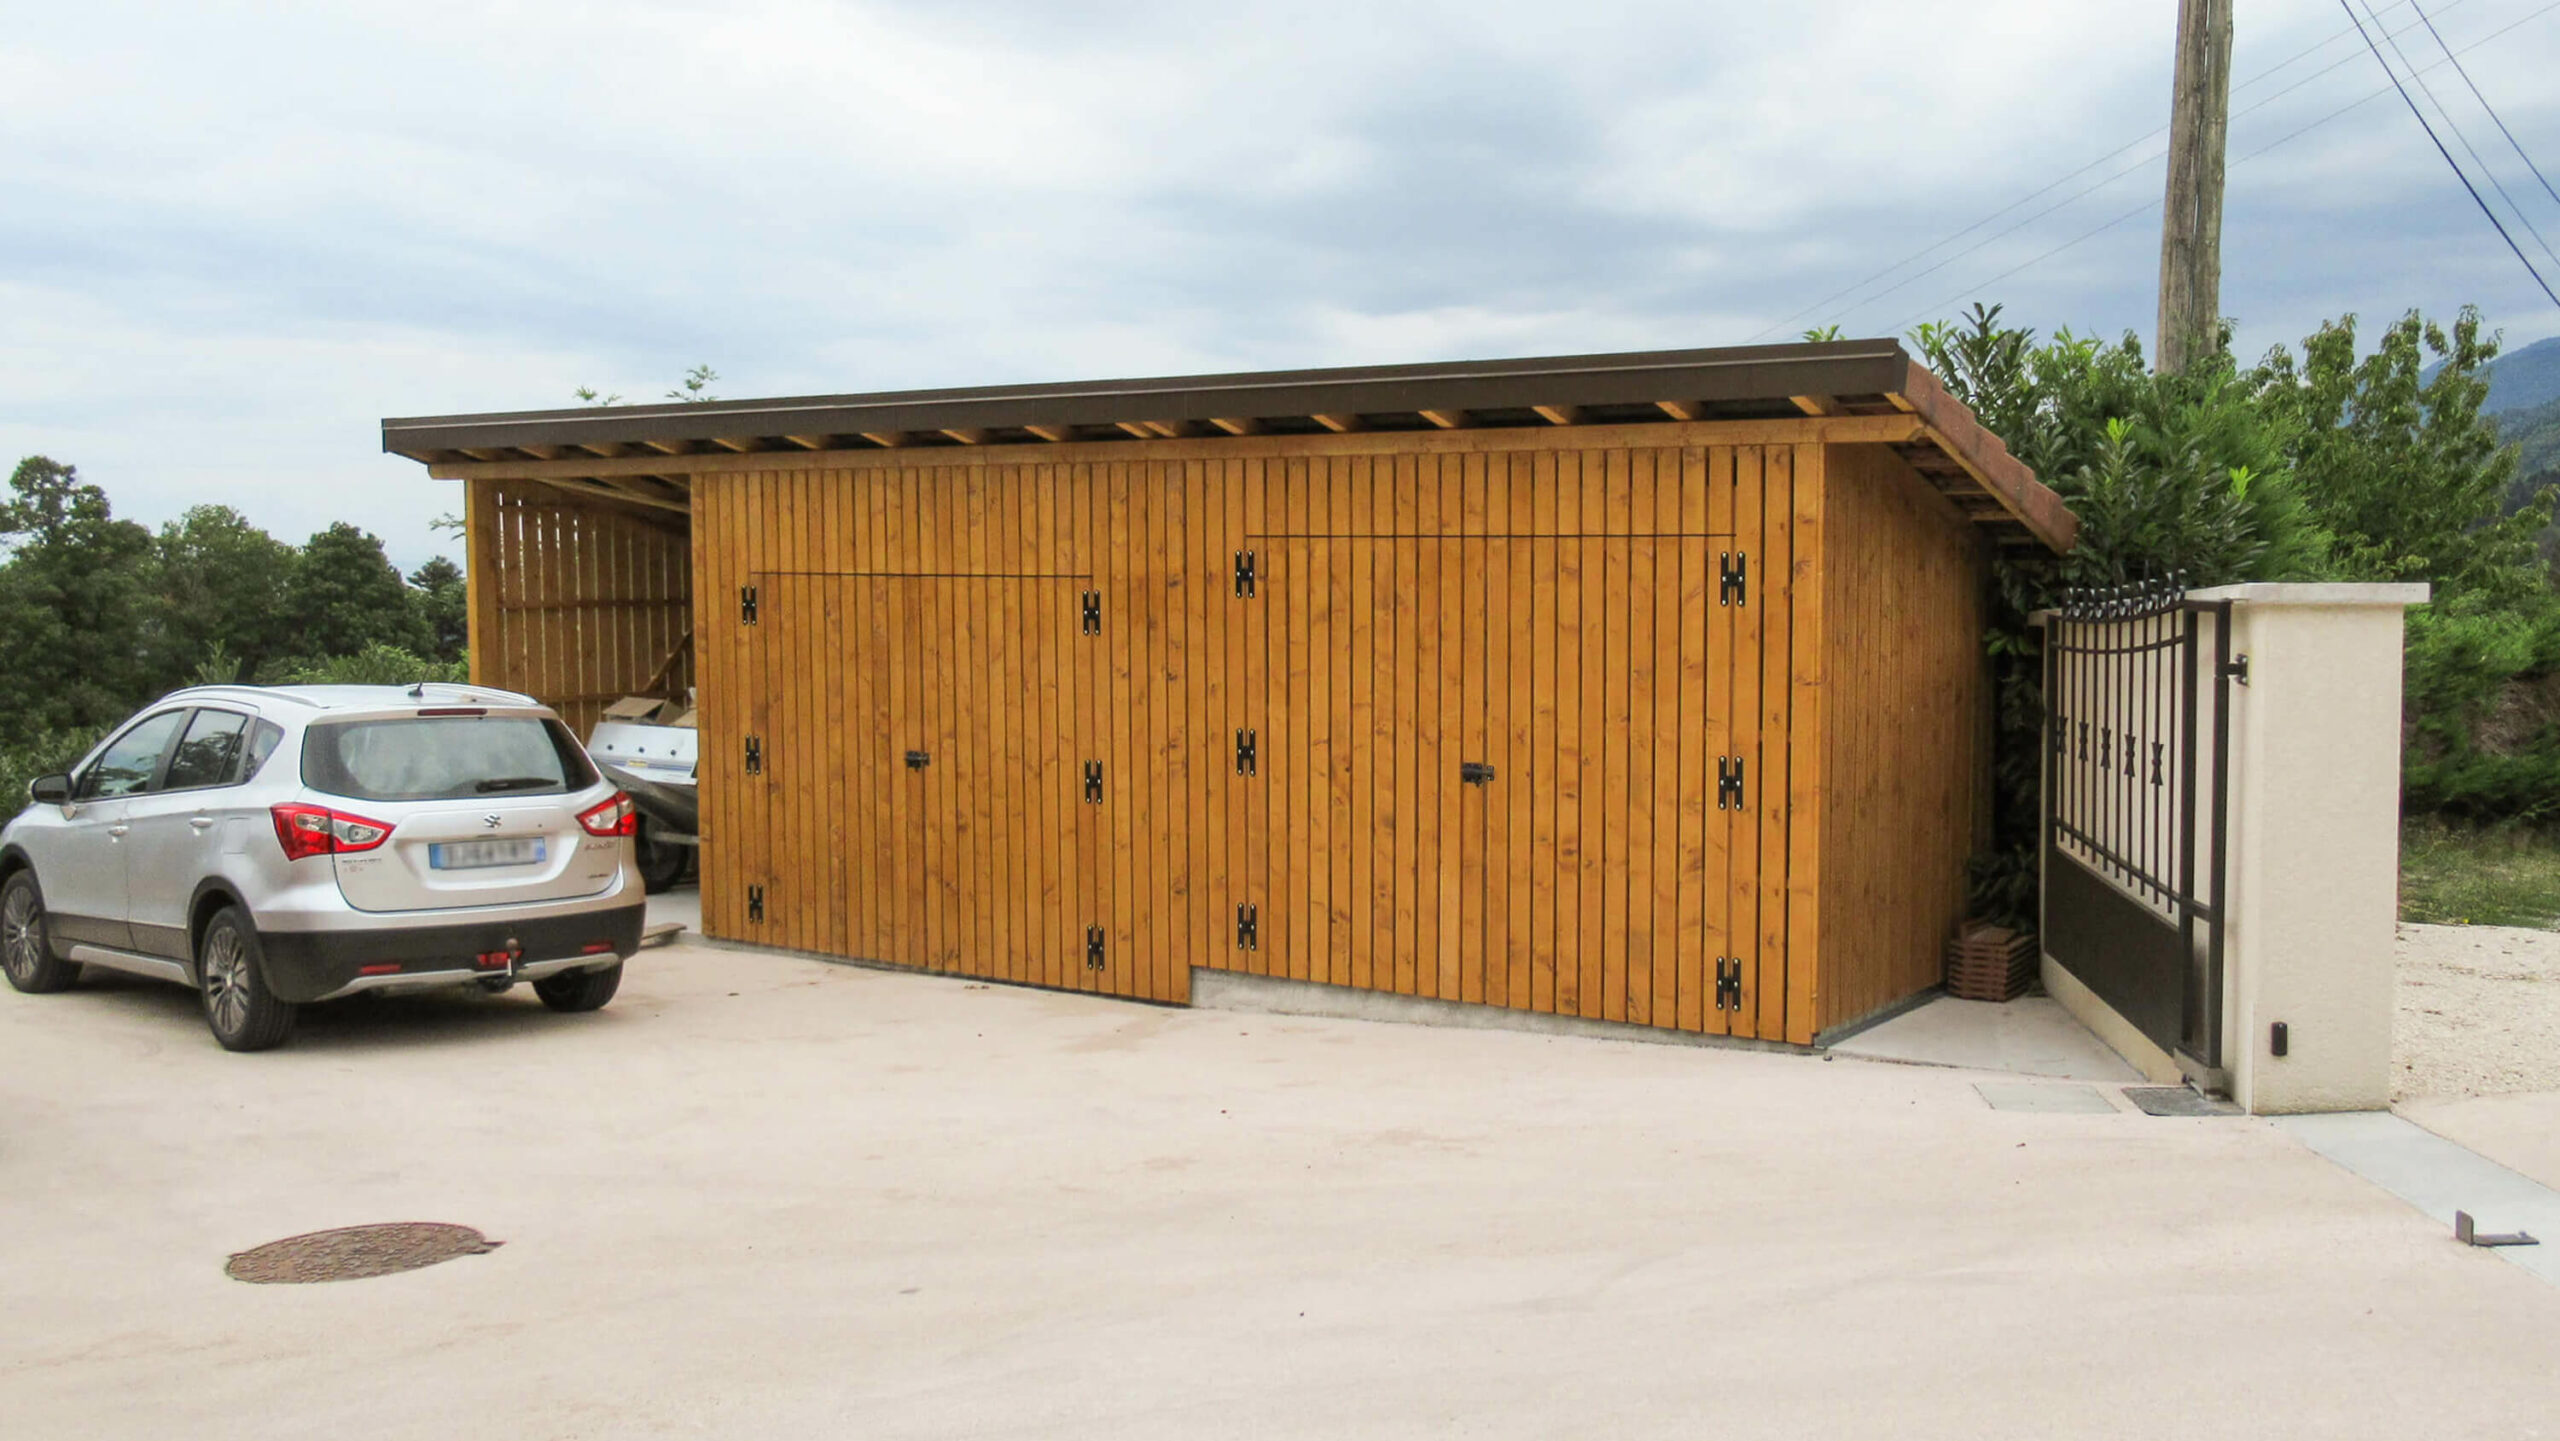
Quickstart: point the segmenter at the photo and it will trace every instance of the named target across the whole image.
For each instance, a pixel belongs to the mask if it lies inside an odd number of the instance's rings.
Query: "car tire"
[[[264,982],[262,946],[246,914],[237,907],[224,907],[208,921],[198,944],[201,997],[209,1027],[226,1051],[251,1052],[274,1048],[291,1035],[298,1017],[298,1007],[275,997]]]
[[[0,889],[0,967],[15,990],[36,995],[68,989],[75,981],[80,967],[52,956],[41,891],[32,870],[20,869]]]
[[[639,818],[635,834],[637,863],[647,894],[664,893],[682,880],[690,859],[688,847],[661,842],[655,839],[656,827],[646,816]]]
[[[571,1013],[594,1011],[606,1005],[617,992],[623,969],[620,962],[600,970],[574,970],[537,980],[532,984],[543,1005],[556,1012]]]

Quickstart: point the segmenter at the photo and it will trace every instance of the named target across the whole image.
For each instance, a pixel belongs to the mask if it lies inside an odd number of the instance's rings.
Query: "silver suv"
[[[552,712],[526,696],[476,686],[215,687],[180,690],[147,708],[94,749],[72,772],[32,783],[33,803],[0,831],[0,968],[20,992],[64,989],[84,963],[196,987],[214,1036],[229,1050],[264,1050],[289,1036],[300,1004],[362,992],[477,983],[495,991],[525,979],[554,1011],[593,1011],[611,999],[642,931],[644,895],[634,858],[635,813]]]

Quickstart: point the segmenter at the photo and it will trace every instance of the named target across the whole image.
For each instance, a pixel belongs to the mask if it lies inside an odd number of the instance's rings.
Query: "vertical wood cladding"
[[[1825,524],[1824,649],[1831,679],[1822,743],[1824,784],[1819,881],[1822,933],[1817,1026],[1827,1027],[1855,1020],[1939,981],[1944,944],[1962,917],[1966,895],[1965,863],[1975,846],[1989,758],[1982,723],[1989,680],[1980,641],[1986,580],[1983,542],[1949,505],[1884,447],[1840,447],[1829,450]]]
[[[473,481],[470,496],[474,677],[541,695],[583,732],[603,703],[642,684],[692,625],[702,724],[703,924],[710,935],[1007,981],[1182,1002],[1194,966],[1697,1032],[1804,1041],[1934,982],[1940,944],[1959,914],[1984,772],[1980,541],[1881,445],[1721,443],[1739,431],[1701,423],[1646,441],[1586,439],[1570,429],[866,453],[696,474],[692,534],[525,482]]]
[[[559,710],[571,728],[583,737],[610,702],[646,686],[686,635],[693,619],[689,541],[684,517],[585,503],[541,483],[474,480],[467,491],[468,621],[472,680],[534,695]],[[673,685],[692,684],[692,660],[680,658]]]

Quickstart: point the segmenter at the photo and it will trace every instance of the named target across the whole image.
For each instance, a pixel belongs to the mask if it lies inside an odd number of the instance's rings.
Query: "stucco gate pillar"
[[[2229,925],[2223,1051],[2233,1100],[2255,1113],[2384,1109],[2390,1102],[2395,981],[2404,612],[2429,596],[2418,584],[2247,584],[2192,592],[2190,599],[2232,601],[2234,653],[2248,657],[2247,683],[2233,689]],[[2276,1025],[2284,1026],[2286,1055],[2274,1055]]]

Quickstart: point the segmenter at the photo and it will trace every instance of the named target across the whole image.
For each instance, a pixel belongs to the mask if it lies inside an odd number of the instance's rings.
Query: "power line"
[[[2515,137],[2445,42],[2416,0],[2407,0],[2417,14],[2471,92],[2506,138],[2510,146],[2556,202],[2560,202],[2560,191],[2556,191]]]
[[[2104,164],[2167,133],[2166,125],[2115,149],[1942,238],[1768,326],[1743,343],[1752,343],[1821,310],[1939,249],[1970,234]],[[1856,302],[1850,310],[1861,309],[1947,265],[2162,158],[2164,150],[2124,168],[1931,267]],[[2254,74],[2235,88],[2244,91],[2355,32],[2343,29]],[[2233,119],[2246,115],[2353,61],[2351,56],[2320,68],[2234,113]],[[2383,8],[2394,9],[2404,2],[2415,12],[2418,0],[2395,0]],[[2449,0],[2443,10],[2457,9],[2469,0]]]
[[[2393,85],[2448,165],[2455,173],[2482,212],[2553,304],[2560,307],[2560,297],[2533,267],[2529,259],[2435,134],[2434,130],[2382,55],[2380,49],[2369,34],[2365,40],[2377,60],[2391,77]],[[2360,34],[2364,33],[2363,22],[2355,14],[2350,0],[2339,0]]]
[[[2144,214],[2156,211],[2162,202],[2145,202],[2055,247],[1929,307],[1919,310],[1890,327],[1890,333],[1901,333],[1916,321],[1940,314],[1965,298],[2041,263]],[[2335,109],[2240,157],[2230,168],[2239,168],[2393,91],[2388,84]],[[2466,53],[2560,7],[2560,0],[2553,1],[2475,40],[2456,53]]]
[[[2555,265],[2560,267],[2560,254],[2554,254],[2548,241],[2531,221],[2529,216],[2505,189],[2493,170],[2472,145],[2451,113],[2398,43],[2396,37],[2386,36],[2393,53],[2410,72],[2429,102],[2433,104],[2461,145],[2501,197]],[[2369,0],[2366,12],[2371,13]]]
[[[2392,92],[2392,87],[2388,85],[2374,89],[2356,100],[2339,107],[2254,151],[2235,164],[2244,163]],[[2531,21],[2560,8],[2560,0],[2551,1],[2506,25],[2479,37],[2457,51],[2448,53],[2449,60],[2455,55],[2472,51]],[[2445,62],[2438,62],[2425,68],[2433,69]]]

